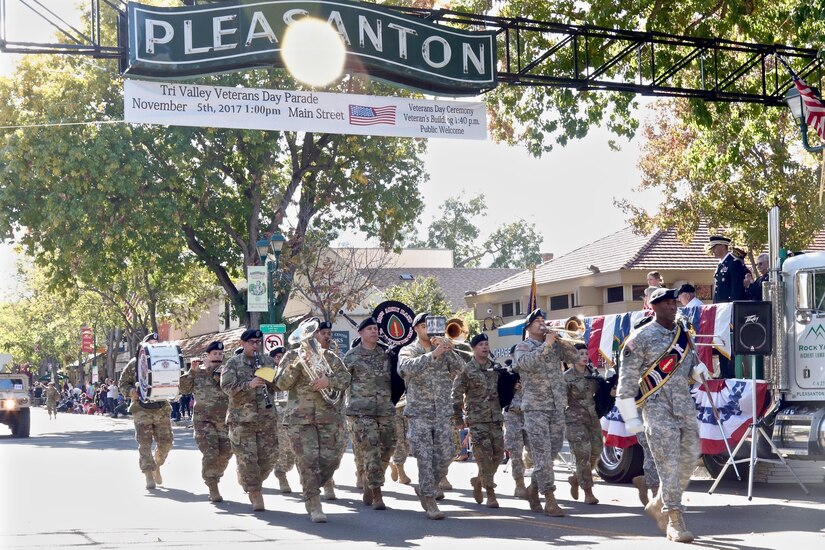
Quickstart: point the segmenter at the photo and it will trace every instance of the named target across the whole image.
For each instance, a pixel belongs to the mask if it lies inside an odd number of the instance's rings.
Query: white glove
[[[615,403],[624,421],[626,430],[630,433],[635,434],[644,430],[644,425],[642,421],[639,417],[638,410],[636,406],[635,399],[631,398],[617,398]]]
[[[692,368],[691,373],[691,377],[698,383],[703,383],[703,378],[708,379],[710,378],[710,374],[708,368],[704,363],[700,362]]]

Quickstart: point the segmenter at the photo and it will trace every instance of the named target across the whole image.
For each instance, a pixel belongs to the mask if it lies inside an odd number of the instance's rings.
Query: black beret
[[[470,345],[471,347],[475,347],[477,345],[482,342],[489,341],[489,338],[486,333],[482,333],[475,335],[470,341]]]
[[[331,331],[332,327],[332,323],[328,321],[322,321],[324,322],[320,322],[318,326],[318,330],[330,329]]]
[[[525,327],[528,326],[538,317],[546,318],[545,312],[541,308],[537,308],[527,315],[525,319]]]
[[[150,340],[154,340],[159,341],[159,337],[158,333],[154,332],[152,332],[148,334],[142,339],[142,343],[146,343]]]
[[[674,289],[661,288],[657,288],[651,295],[649,300],[649,304],[655,304],[662,301],[669,299],[678,299],[678,290]]]
[[[208,353],[212,351],[218,350],[221,351],[225,348],[223,342],[219,341],[213,341],[207,346],[206,351]]]
[[[377,323],[374,318],[370,317],[368,317],[362,321],[361,322],[358,326],[357,330],[360,332],[362,330],[370,326],[377,326]]]
[[[577,343],[575,343],[574,346],[576,350],[587,350],[587,348],[586,344],[579,342]]]
[[[263,335],[261,331],[257,329],[246,329],[240,337],[240,340],[245,342],[253,338],[261,339]]]
[[[677,294],[686,293],[695,293],[696,291],[695,287],[692,285],[688,284],[684,284],[679,287]]]
[[[234,355],[237,355],[243,353],[243,347],[237,347],[234,351]]]
[[[413,326],[414,327],[421,323],[425,323],[427,316],[429,316],[429,312],[422,312],[415,316],[412,327]]]
[[[286,352],[285,348],[282,346],[278,346],[269,352],[269,357],[274,358],[278,353],[282,354]]]

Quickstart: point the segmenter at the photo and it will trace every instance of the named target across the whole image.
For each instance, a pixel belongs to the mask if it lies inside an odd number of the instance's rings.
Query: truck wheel
[[[709,474],[715,479],[719,476],[729,457],[727,453],[714,455],[702,454],[702,460],[704,465]],[[748,463],[737,463],[736,466],[740,475],[741,481],[747,480],[749,467]],[[737,481],[736,473],[732,465],[727,468],[723,479]],[[739,458],[745,458],[749,457],[749,449],[748,454],[744,456],[741,451],[737,456]],[[742,447],[745,448],[747,444]]]
[[[28,438],[30,434],[30,411],[27,407],[18,411],[17,417],[12,428],[12,436],[16,438]]]
[[[622,449],[615,447],[605,446],[602,452],[596,469],[598,473],[603,480],[610,483],[630,483],[633,478],[643,473],[643,452],[639,444],[635,444],[628,448]]]

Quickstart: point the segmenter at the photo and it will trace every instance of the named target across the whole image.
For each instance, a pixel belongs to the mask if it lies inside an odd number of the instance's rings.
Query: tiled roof
[[[216,340],[224,342],[225,353],[231,354],[234,349],[240,345],[240,336],[247,327],[240,327],[238,328],[221,332],[215,332],[188,338],[181,339],[177,343],[181,348],[182,355],[186,358],[195,357],[205,353],[208,344]]]
[[[374,278],[374,284],[378,289],[383,290],[396,285],[410,282],[401,278],[402,275],[411,275],[413,279],[431,276],[437,280],[441,289],[445,292],[447,299],[454,311],[468,308],[464,299],[465,293],[478,290],[495,282],[522,272],[518,269],[494,268],[385,268],[378,270]]]

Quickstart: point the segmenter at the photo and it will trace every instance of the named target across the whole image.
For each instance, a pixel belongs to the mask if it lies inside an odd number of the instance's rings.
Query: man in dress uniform
[[[351,349],[343,359],[351,377],[346,413],[352,427],[354,452],[361,454],[364,467],[363,492],[363,502],[377,511],[386,509],[382,494],[385,473],[395,445],[395,408],[392,402],[391,373],[390,359],[385,350],[378,346],[379,332],[377,322],[369,316],[358,325],[360,345]]]
[[[657,468],[660,480],[660,492],[645,506],[645,512],[654,519],[670,541],[691,542],[694,537],[685,527],[683,513],[682,494],[688,484],[699,454],[699,436],[694,402],[690,394],[689,383],[708,375],[707,367],[699,361],[686,324],[676,318],[678,302],[676,290],[661,288],[650,297],[655,316],[631,332],[621,352],[621,364],[616,403],[629,432],[636,433],[644,430]]]
[[[567,406],[567,389],[563,379],[561,362],[573,363],[578,360],[578,353],[571,343],[560,341],[555,332],[547,329],[544,311],[537,309],[527,315],[525,321],[526,339],[517,345],[514,354],[513,370],[520,374],[523,394],[522,405],[527,443],[534,465],[531,483],[527,495],[531,510],[555,517],[565,515],[555,499],[554,459],[562,449],[564,433],[564,412]],[[538,494],[545,496],[545,505],[542,509]]]
[[[279,443],[277,460],[274,469],[274,474],[279,484],[279,490],[283,493],[292,493],[286,473],[294,467],[294,457],[283,420],[283,414],[287,399],[287,392],[278,391],[274,397],[275,405],[278,411],[279,422],[278,423],[278,439]],[[277,366],[286,352],[285,346],[278,346],[270,351],[269,355]]]
[[[419,484],[417,492],[428,519],[439,520],[445,517],[436,505],[436,497],[439,491],[438,483],[446,474],[454,456],[455,446],[450,420],[454,414],[451,396],[453,378],[460,372],[464,362],[452,348],[452,344],[445,338],[439,338],[436,343],[427,333],[426,320],[428,313],[419,313],[412,322],[417,339],[400,350],[398,372],[405,382],[407,402],[404,413],[408,419],[409,427],[408,439],[413,455],[417,460]]]
[[[141,398],[137,383],[137,357],[133,357],[126,366],[119,381],[119,389],[122,395],[131,397],[129,412],[132,414],[135,428],[135,437],[138,444],[140,470],[145,474],[146,489],[153,489],[158,485],[163,484],[160,469],[173,445],[173,436],[171,422],[171,406],[168,401],[152,402],[144,402]],[[153,332],[146,335],[139,346],[153,344],[159,341],[159,335]],[[151,453],[153,440],[156,445],[155,454]]]
[[[228,397],[221,389],[220,384],[221,366],[223,362],[224,344],[220,341],[213,341],[206,347],[206,364],[198,364],[194,362],[188,372],[180,377],[179,390],[181,394],[194,393],[195,399],[193,426],[195,439],[202,456],[202,477],[209,491],[209,500],[214,503],[223,501],[218,488],[218,483],[225,471],[232,454],[226,418],[228,406]]]
[[[473,454],[478,465],[478,476],[471,478],[474,499],[479,504],[483,502],[482,487],[486,490],[488,508],[499,508],[494,489],[496,485],[493,479],[504,454],[503,429],[503,417],[499,400],[498,385],[499,373],[494,362],[490,360],[489,339],[485,332],[472,337],[470,344],[474,356],[463,367],[453,381],[452,394],[456,426],[460,428],[468,426],[473,444]]]
[[[231,357],[223,368],[220,380],[221,389],[228,395],[228,409],[226,418],[232,450],[236,458],[238,469],[238,478],[244,490],[248,493],[253,511],[264,511],[265,507],[261,489],[263,480],[270,474],[276,461],[278,453],[277,425],[278,419],[275,407],[267,403],[267,398],[276,391],[275,384],[255,375],[257,369],[263,367],[274,368],[274,363],[269,356],[259,354],[263,335],[259,329],[247,329],[240,335],[242,352]]]
[[[721,236],[711,236],[705,249],[719,261],[714,276],[714,284],[713,303],[724,303],[747,299],[744,283],[746,271],[746,267],[741,257],[733,254],[730,250],[731,239]],[[734,361],[719,354],[720,378],[735,378],[735,366]]]

